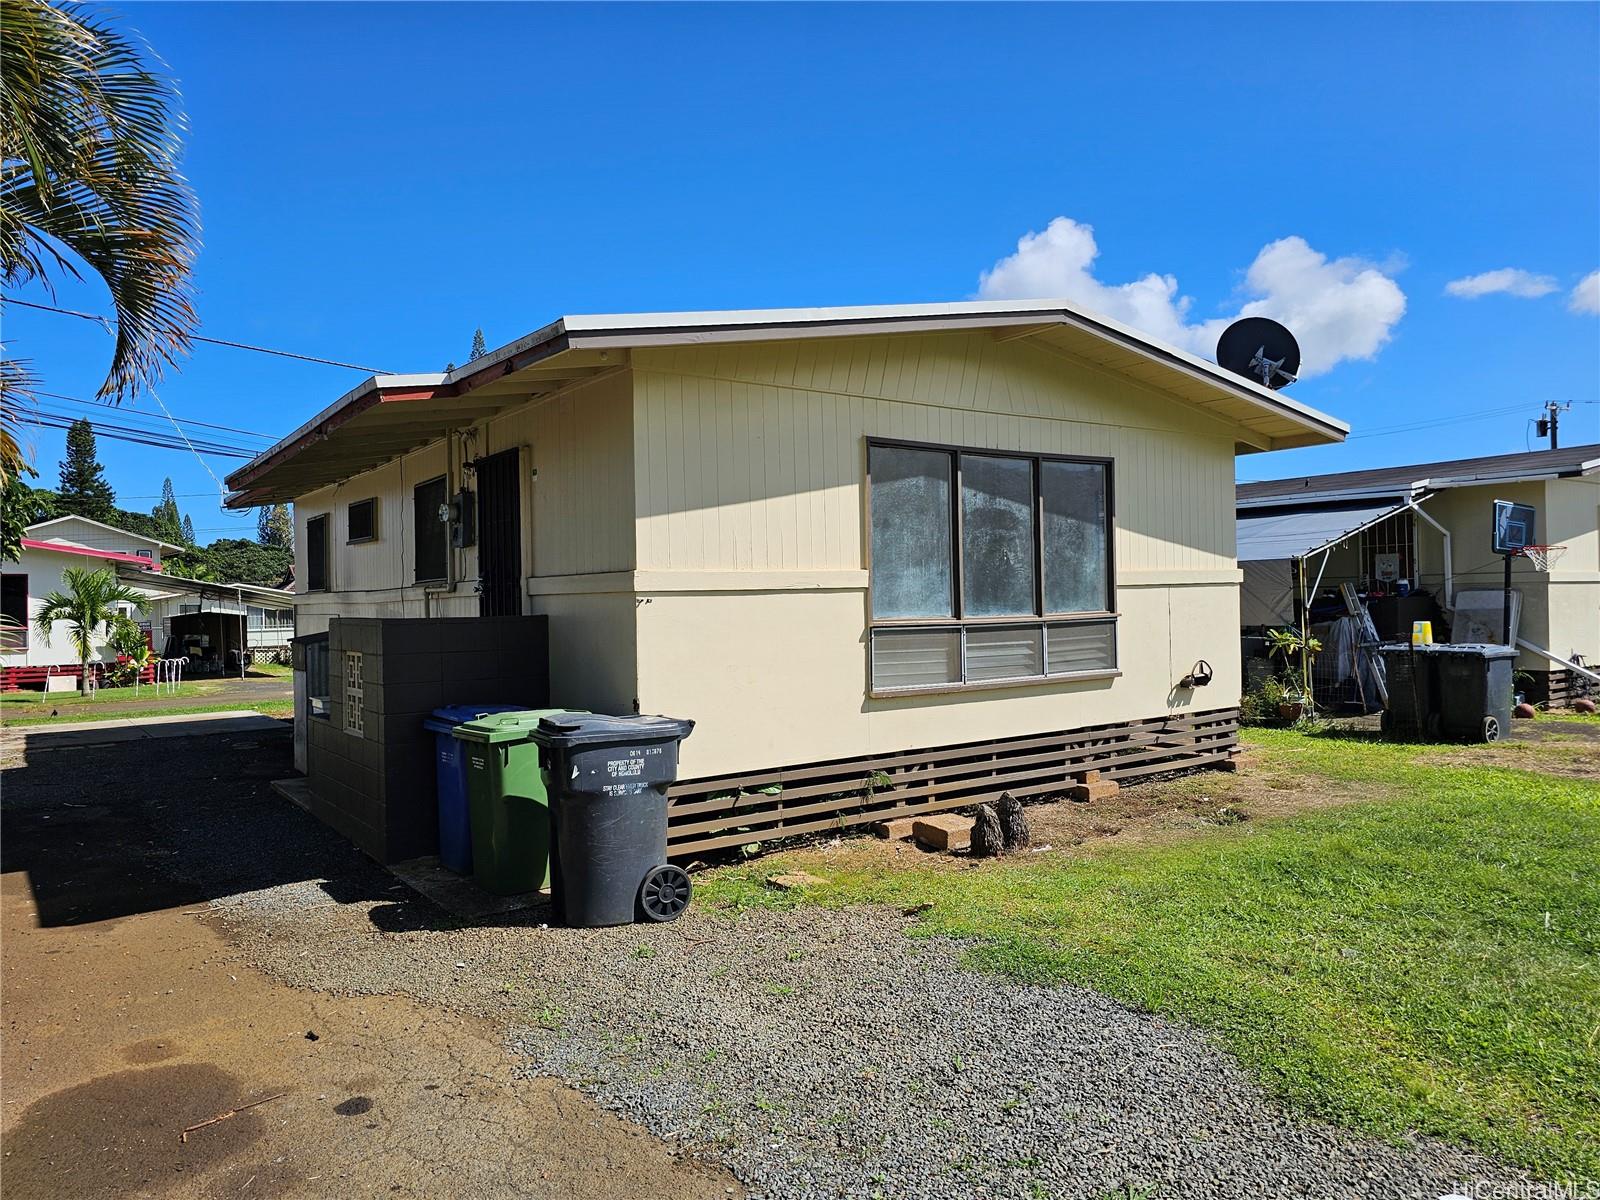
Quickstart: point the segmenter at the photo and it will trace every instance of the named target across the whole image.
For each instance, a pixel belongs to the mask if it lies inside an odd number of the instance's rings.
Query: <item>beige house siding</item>
[[[1152,390],[1055,353],[978,333],[636,351],[629,366],[527,405],[297,502],[297,578],[305,587],[304,530],[308,517],[330,513],[330,591],[297,596],[298,632],[319,632],[332,616],[475,615],[476,550],[453,551],[454,585],[425,589],[412,585],[411,488],[448,470],[450,492],[460,486],[462,460],[514,447],[524,452],[527,611],[551,616],[551,692],[558,702],[601,711],[651,711],[693,717],[698,730],[684,746],[684,777],[1064,729],[1236,704],[1239,696],[1233,498],[1235,427]],[[865,471],[869,436],[1113,459],[1120,676],[887,699],[868,696]],[[379,539],[364,546],[346,546],[345,505],[374,495],[379,501]],[[1174,694],[1174,684],[1201,657],[1216,668],[1215,682],[1200,692]]]
[[[1118,571],[1234,570],[1233,426],[1136,384],[1039,349],[998,341],[986,333],[637,352],[637,414],[634,432],[639,502],[639,568],[666,570],[861,570],[865,562],[861,491],[867,436],[993,448],[1112,457],[1117,459]]]
[[[685,777],[1046,731],[1158,715],[1185,705],[1220,708],[1238,703],[1237,572],[1234,561],[1233,429],[1215,419],[1122,379],[1047,352],[978,334],[650,351],[636,354],[635,456],[639,505],[638,696],[643,709],[692,716],[700,723],[682,752]],[[917,697],[871,698],[867,686],[866,442],[871,437],[1112,458],[1114,465],[1120,678],[1088,681],[1056,681]],[[1205,691],[1174,697],[1172,687],[1198,658],[1211,660],[1218,677]]]

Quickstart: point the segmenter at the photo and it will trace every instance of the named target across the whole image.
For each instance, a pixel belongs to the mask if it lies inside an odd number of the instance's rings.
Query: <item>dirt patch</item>
[[[1056,801],[1028,805],[1025,810],[1032,830],[1032,855],[1083,855],[1097,853],[1111,845],[1149,845],[1190,837],[1205,830],[1383,798],[1381,787],[1268,771],[1247,751],[1237,772],[1209,771],[1129,786],[1113,797],[1088,802]],[[967,856],[931,852],[914,843],[852,837],[812,846],[802,853],[816,855],[818,861],[846,869],[926,867],[959,870],[979,865]]]
[[[1558,735],[1533,741],[1516,740],[1430,752],[1417,760],[1424,765],[1467,767],[1493,767],[1532,771],[1545,775],[1600,780],[1600,741],[1574,739],[1569,743]]]
[[[164,782],[136,769],[147,750],[131,743],[44,756],[7,772],[3,787],[5,873],[0,881],[5,1036],[0,1051],[5,1087],[0,1126],[5,1195],[22,1198],[428,1196],[602,1198],[669,1194],[703,1200],[740,1193],[731,1174],[682,1155],[557,1081],[519,1081],[497,1026],[396,996],[340,997],[289,987],[252,968],[216,928],[215,883],[184,872],[184,857],[231,854],[223,830],[238,829],[245,870],[282,872],[296,864],[324,886],[345,862],[361,891],[368,868],[243,773],[228,769],[241,752],[189,738],[163,751]],[[257,751],[287,773],[288,739],[265,738]],[[119,780],[115,798],[84,804],[85,781]],[[216,827],[175,829],[162,815],[214,816]],[[274,828],[287,862],[276,861],[256,818]],[[321,858],[294,839],[316,836]]]

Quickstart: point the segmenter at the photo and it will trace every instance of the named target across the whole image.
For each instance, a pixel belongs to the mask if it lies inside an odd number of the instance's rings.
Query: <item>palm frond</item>
[[[197,321],[192,304],[191,270],[200,239],[196,201],[180,169],[183,118],[176,89],[160,62],[143,42],[112,27],[101,16],[73,5],[53,6],[40,0],[0,0],[0,219],[0,280],[10,285],[77,271],[77,261],[104,279],[117,315],[116,345],[101,396],[121,396],[153,383],[189,346]]]

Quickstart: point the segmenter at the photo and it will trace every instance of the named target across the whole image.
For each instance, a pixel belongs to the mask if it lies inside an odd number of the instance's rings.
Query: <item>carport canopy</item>
[[[1240,513],[1237,522],[1237,558],[1240,563],[1303,558],[1336,545],[1361,530],[1407,508],[1408,502],[1387,499],[1352,507],[1311,510],[1276,510]]]

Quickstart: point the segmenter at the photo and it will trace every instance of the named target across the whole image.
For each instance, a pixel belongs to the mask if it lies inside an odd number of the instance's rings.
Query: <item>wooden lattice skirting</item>
[[[1111,725],[925,749],[679,782],[669,788],[668,855],[679,857],[740,845],[839,830],[896,817],[963,808],[995,800],[1005,791],[1025,801],[1046,799],[1075,782],[1085,771],[1098,770],[1108,779],[1127,781],[1158,773],[1223,764],[1236,752],[1239,711],[1233,708],[1169,715]]]
[[[1536,704],[1543,703],[1552,709],[1568,709],[1574,700],[1593,693],[1595,688],[1573,671],[1559,670],[1529,672],[1530,680],[1524,689],[1529,701]]]

